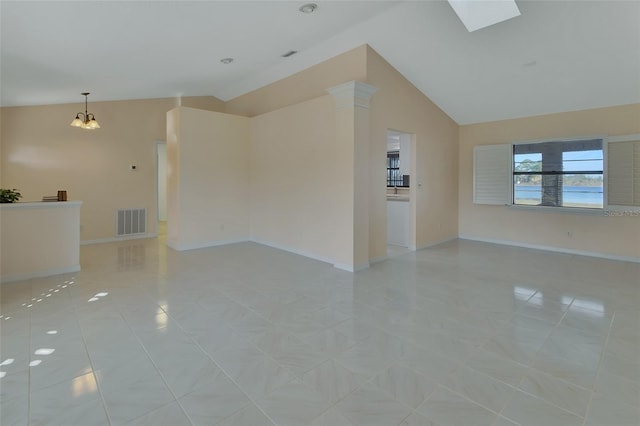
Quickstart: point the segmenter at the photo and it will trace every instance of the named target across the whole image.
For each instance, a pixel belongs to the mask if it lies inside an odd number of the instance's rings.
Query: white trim
[[[640,216],[640,206],[628,206],[614,205],[610,205],[604,209],[603,214],[605,216],[614,217],[627,216],[636,217]]]
[[[353,273],[366,269],[370,268],[370,264],[371,263],[367,262],[359,265],[351,265],[347,264],[335,263],[333,265],[335,268],[349,272],[353,272]]]
[[[333,264],[335,268],[351,272],[355,272],[366,269],[370,267],[370,263],[368,262],[358,265],[353,265],[334,263],[333,259],[318,255],[305,251],[296,249],[292,247],[264,240],[252,239],[244,239],[224,241],[215,241],[189,245],[180,245],[167,241],[167,246],[177,251],[181,251],[219,246],[244,242],[251,242],[298,255],[325,263]]]
[[[541,245],[524,243],[515,241],[476,237],[475,236],[460,234],[459,239],[511,246],[562,253],[599,258],[611,260],[640,263],[640,257],[628,256],[619,256],[606,253],[577,250],[560,247]]]
[[[442,244],[453,241],[458,239],[457,235],[456,237],[451,237],[434,242],[429,243],[425,245],[423,245],[416,247],[409,247],[411,250],[416,251],[433,247]]]
[[[371,85],[358,81],[354,80],[326,89],[333,97],[335,102],[336,108],[362,107],[368,109],[370,106],[370,100],[373,95],[378,89]]]
[[[326,257],[317,255],[306,251],[295,249],[295,248],[268,241],[256,239],[252,239],[249,241],[259,244],[281,250],[285,251],[305,257],[327,263],[333,264],[334,260]]]
[[[199,243],[185,244],[178,244],[168,241],[166,243],[167,246],[177,251],[184,251],[215,247],[220,246],[252,241],[248,239],[236,239],[234,240],[220,240],[203,242]]]
[[[5,203],[0,203],[0,208],[5,209],[5,208],[10,209],[40,209],[56,207],[72,208],[79,207],[83,204],[83,201],[60,201],[48,202],[39,201],[35,202],[27,202]]]
[[[596,208],[574,207],[558,207],[538,205],[514,204],[507,204],[506,207],[518,210],[526,210],[542,212],[555,213],[560,213],[581,215],[602,216],[606,215],[603,208]]]
[[[166,246],[174,250],[179,251],[180,251],[179,246],[176,244],[168,240],[166,240]]]
[[[152,238],[156,238],[158,233],[148,233],[144,234],[139,234],[126,236],[105,238],[89,240],[82,240],[79,245],[86,245],[97,244],[118,242],[130,240]]]
[[[379,263],[391,258],[393,258],[388,255],[384,255],[373,259],[370,259],[369,263],[370,265],[373,264]]]
[[[39,278],[69,273],[79,272],[81,268],[79,264],[75,265],[65,267],[48,269],[25,273],[16,274],[12,275],[8,275],[0,277],[0,282],[2,284],[11,282],[27,280],[35,278]]]
[[[638,134],[633,134],[614,136],[608,136],[607,138],[607,142],[610,143],[623,142],[636,141],[640,140],[640,133],[636,133]]]

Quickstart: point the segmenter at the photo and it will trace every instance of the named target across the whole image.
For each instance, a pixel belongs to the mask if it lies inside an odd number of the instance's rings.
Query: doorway
[[[411,191],[415,174],[414,167],[415,150],[413,148],[413,135],[408,133],[389,129],[387,133],[386,148],[386,173],[387,178],[386,187],[387,221],[387,257],[394,257],[412,251],[411,247],[415,245],[410,242],[415,240],[415,234],[411,212],[415,205],[415,191]]]

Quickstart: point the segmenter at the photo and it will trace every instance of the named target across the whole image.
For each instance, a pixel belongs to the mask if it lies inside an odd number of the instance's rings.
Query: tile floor
[[[177,253],[154,239],[82,247],[81,273],[7,284],[1,286],[0,425],[304,425],[448,425],[584,425],[640,425],[640,265],[463,241],[456,241],[414,253],[400,255],[355,274],[338,271],[330,265],[251,243]]]

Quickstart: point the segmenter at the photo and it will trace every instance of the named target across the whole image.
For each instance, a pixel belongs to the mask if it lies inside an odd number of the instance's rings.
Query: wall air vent
[[[123,236],[141,234],[146,233],[146,220],[147,214],[146,209],[134,209],[118,210],[116,214],[116,236]]]
[[[298,53],[298,51],[292,50],[282,55],[281,56],[281,57],[286,58],[290,57]]]

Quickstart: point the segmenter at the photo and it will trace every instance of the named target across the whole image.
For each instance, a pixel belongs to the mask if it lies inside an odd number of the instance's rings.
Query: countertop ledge
[[[84,202],[75,200],[77,201],[65,201],[45,202],[41,201],[31,202],[1,203],[0,204],[0,208],[5,209],[25,209],[63,207],[71,208],[72,207],[77,207],[81,206]]]

